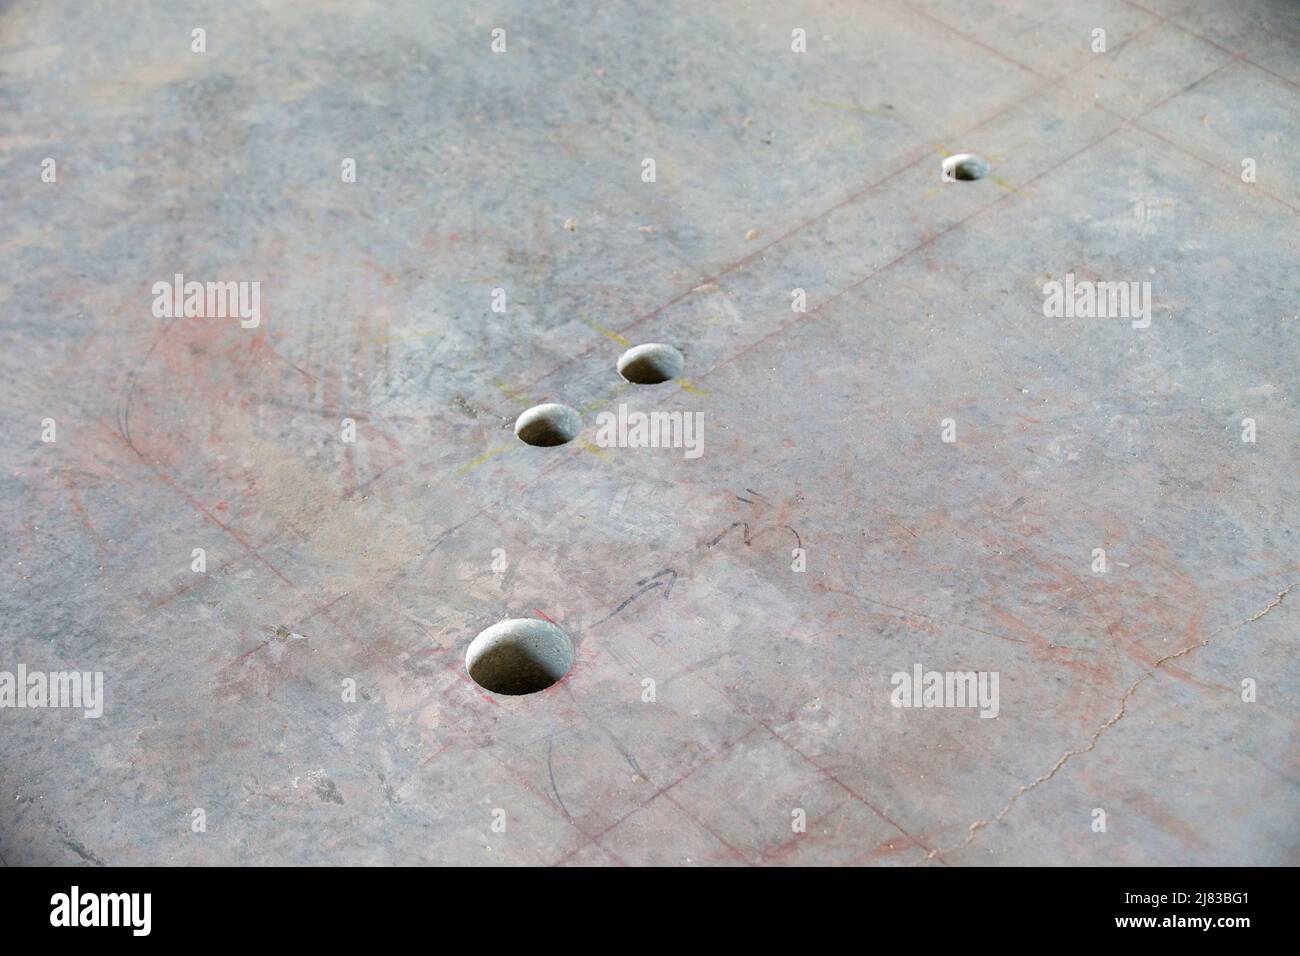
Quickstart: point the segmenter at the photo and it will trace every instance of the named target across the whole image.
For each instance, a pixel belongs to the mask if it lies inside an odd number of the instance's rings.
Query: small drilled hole
[[[685,361],[681,352],[673,346],[659,343],[647,343],[628,349],[620,358],[617,365],[618,371],[627,381],[637,384],[657,384],[677,378],[683,373]]]
[[[549,622],[535,619],[510,619],[494,625],[481,632],[471,643],[466,654],[466,668],[471,678],[486,690],[499,694],[516,696],[535,693],[546,689],[562,679],[574,664],[575,652],[572,641],[560,628]]]
[[[988,174],[990,168],[988,162],[978,155],[965,153],[951,156],[946,158],[943,163],[944,178],[948,180],[971,181],[982,179]]]
[[[516,436],[526,443],[536,446],[555,446],[565,444],[577,436],[582,428],[581,418],[576,411],[565,405],[554,403],[547,403],[530,408],[521,414],[516,421],[515,430]]]

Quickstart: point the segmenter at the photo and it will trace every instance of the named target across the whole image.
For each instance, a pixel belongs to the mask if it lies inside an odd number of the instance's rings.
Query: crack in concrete
[[[941,853],[950,853],[963,849],[972,843],[979,832],[990,824],[999,822],[1009,813],[1021,796],[1053,778],[1060,769],[1073,757],[1091,752],[1095,747],[1103,734],[1121,720],[1125,715],[1128,701],[1141,685],[1153,676],[1157,670],[1168,661],[1181,657],[1210,644],[1208,639],[1189,646],[1154,662],[1150,670],[1137,679],[1122,696],[1118,711],[1093,733],[1086,747],[1065,752],[1047,773],[1041,775],[1026,785],[1020,786],[1003,807],[991,820],[977,820],[968,826],[966,839],[946,850],[932,850],[927,853],[926,860],[932,859]],[[1276,598],[1259,611],[1236,626],[1235,630],[1257,621],[1279,606],[1293,590],[1300,586],[1300,582],[1296,582],[1279,592]]]
[[[1150,670],[1137,679],[1122,696],[1118,710],[1093,733],[1086,747],[1067,751],[1061,756],[1049,771],[1036,778],[1028,784],[1020,786],[1003,807],[991,820],[978,820],[969,825],[966,840],[945,850],[930,850],[925,859],[932,859],[941,852],[945,854],[959,851],[973,842],[979,832],[990,824],[999,822],[1009,813],[1021,796],[1052,779],[1073,757],[1091,752],[1095,747],[1104,733],[1125,717],[1128,701],[1141,685],[1153,676],[1162,665],[1171,660],[1187,655],[1195,650],[1209,645],[1210,641],[1206,640],[1191,645],[1179,651],[1155,661]]]
[[[1260,611],[1242,622],[1240,626],[1256,622],[1282,603],[1289,593],[1300,585],[1300,582],[1296,582],[1277,594],[1276,598]]]

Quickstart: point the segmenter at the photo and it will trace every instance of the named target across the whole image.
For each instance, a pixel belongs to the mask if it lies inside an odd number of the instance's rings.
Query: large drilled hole
[[[986,160],[975,154],[964,153],[950,156],[945,159],[943,163],[944,178],[948,180],[971,181],[982,179],[988,174],[990,167]]]
[[[627,381],[637,384],[655,384],[678,378],[683,373],[685,361],[681,352],[673,346],[659,343],[648,343],[635,346],[623,353],[617,364],[618,371]]]
[[[535,446],[555,446],[565,444],[577,436],[582,428],[581,418],[576,411],[565,405],[554,403],[547,403],[529,408],[518,417],[515,426],[515,433],[522,441]]]
[[[572,641],[560,628],[550,622],[533,619],[508,619],[484,630],[471,642],[466,655],[466,667],[472,679],[487,690],[502,695],[526,695],[544,690],[563,678],[572,666],[576,654]]]

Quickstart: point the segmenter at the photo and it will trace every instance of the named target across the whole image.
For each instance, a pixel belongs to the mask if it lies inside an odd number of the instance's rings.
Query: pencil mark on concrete
[[[602,624],[618,614],[640,596],[655,588],[662,586],[663,582],[654,582],[640,589],[627,598],[614,609],[610,614],[596,622],[596,625]]]
[[[671,575],[664,592],[663,596],[665,600],[669,597],[678,577],[678,573],[674,569],[668,568],[655,573],[647,578],[642,579],[637,582],[638,585],[644,585],[653,580],[661,577],[665,575]]]
[[[130,415],[138,378],[164,337],[169,333],[177,320],[173,317],[163,328],[155,338],[144,356],[129,374],[126,392],[119,407],[118,418],[118,430],[130,448],[143,458],[143,455],[134,443],[130,429]]]
[[[751,535],[750,528],[747,522],[737,521],[728,526],[726,529],[706,544],[706,548],[711,548],[715,546],[733,530],[738,527],[743,527],[743,541],[746,546],[751,545]]]
[[[548,738],[547,761],[547,766],[548,774],[552,790],[561,810],[570,821],[572,817],[559,792],[555,777],[553,766],[553,755],[554,733]]]
[[[596,622],[593,626],[601,624],[618,614],[639,597],[658,587],[664,587],[663,597],[666,601],[676,582],[678,575],[676,571],[670,568],[662,570],[648,577],[637,581],[639,589],[623,601],[608,615]],[[655,579],[663,577],[665,575],[670,575],[665,585],[665,581]]]

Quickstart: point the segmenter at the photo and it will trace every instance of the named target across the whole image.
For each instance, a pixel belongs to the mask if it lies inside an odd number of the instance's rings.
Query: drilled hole
[[[681,352],[673,346],[659,343],[648,343],[631,347],[620,357],[617,366],[619,372],[627,381],[637,384],[656,384],[677,378],[683,373],[685,361]]]
[[[535,619],[510,619],[494,625],[481,632],[471,643],[466,654],[466,667],[471,678],[486,690],[502,695],[524,695],[542,691],[559,681],[568,673],[574,661],[575,651],[571,640],[560,628],[549,622]]]
[[[948,180],[971,181],[982,179],[988,174],[990,168],[988,162],[976,154],[963,153],[954,155],[946,158],[943,163],[944,178]]]
[[[581,418],[576,411],[565,405],[554,403],[547,403],[530,408],[521,414],[516,421],[515,433],[523,442],[536,446],[555,446],[565,444],[577,436],[582,428]]]

